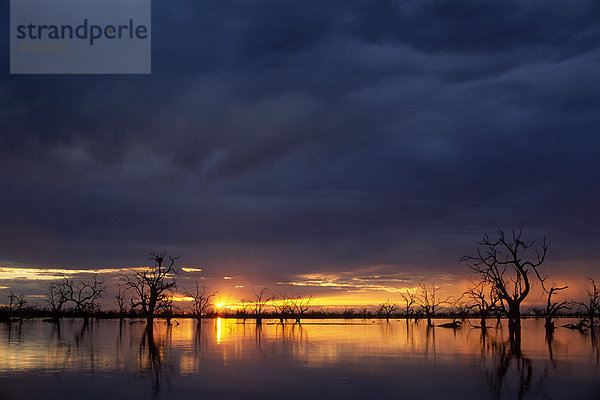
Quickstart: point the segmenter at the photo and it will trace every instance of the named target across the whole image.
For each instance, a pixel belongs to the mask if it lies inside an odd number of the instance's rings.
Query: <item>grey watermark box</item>
[[[10,0],[10,74],[151,74],[151,0]]]

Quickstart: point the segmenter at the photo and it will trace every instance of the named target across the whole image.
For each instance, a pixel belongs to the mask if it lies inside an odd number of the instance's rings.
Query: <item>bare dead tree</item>
[[[251,312],[251,308],[252,302],[249,300],[245,299],[241,299],[240,301],[240,305],[237,309],[237,314],[241,315],[243,318],[243,323],[245,323],[246,319],[250,313]]]
[[[11,291],[9,295],[9,309],[11,313],[19,312],[22,310],[27,302],[23,294],[17,295],[16,295]]]
[[[252,290],[255,297],[253,303],[253,307],[252,312],[256,319],[256,324],[261,324],[264,315],[266,311],[267,304],[274,299],[266,294],[268,288],[264,287],[259,291]]]
[[[92,282],[81,281],[76,283],[72,280],[65,278],[62,283],[65,287],[68,296],[68,300],[74,304],[74,310],[87,320],[88,316],[99,309],[98,301],[102,296],[105,290],[103,280],[98,279],[98,275],[94,275]]]
[[[291,309],[296,318],[296,323],[300,323],[301,318],[310,308],[310,304],[314,298],[311,296],[305,297],[298,295],[289,298],[289,300],[291,305]]]
[[[402,297],[404,301],[404,305],[405,315],[407,318],[411,315],[413,310],[412,307],[416,302],[417,300],[417,294],[411,292],[407,289],[406,288],[404,292],[400,292],[400,296]]]
[[[551,334],[554,331],[555,327],[553,320],[561,311],[570,308],[568,301],[556,302],[552,302],[552,296],[568,288],[567,285],[560,287],[555,287],[553,284],[548,290],[544,289],[547,294],[547,302],[545,310],[544,309],[545,326],[547,333]]]
[[[279,315],[281,322],[288,317],[293,315],[294,311],[292,307],[291,300],[288,296],[283,295],[278,298],[274,297],[272,300],[272,304],[275,309]]]
[[[522,238],[523,225],[519,230],[513,230],[512,237],[506,237],[503,231],[499,229],[497,239],[491,239],[487,234],[479,244],[476,256],[465,256],[460,259],[474,272],[479,275],[480,281],[491,285],[500,299],[500,306],[509,319],[509,328],[511,343],[519,345],[521,328],[520,322],[521,316],[520,306],[530,292],[532,282],[530,274],[534,273],[538,280],[543,283],[546,278],[540,275],[539,269],[546,259],[548,245],[544,237],[541,248],[534,247],[535,242],[526,240]]]
[[[134,298],[131,299],[131,309],[140,309],[142,314],[150,324],[156,315],[160,312],[168,308],[168,302],[176,286],[176,282],[171,275],[177,274],[175,263],[180,257],[169,257],[169,265],[163,265],[165,258],[165,253],[160,253],[154,252],[150,254],[155,263],[153,267],[147,268],[142,271],[135,272],[133,275],[121,275],[123,282],[123,287],[134,292]]]
[[[126,304],[125,291],[121,289],[120,288],[115,296],[115,298],[116,298],[119,310],[119,317],[122,319],[126,312]]]
[[[600,312],[600,288],[597,284],[594,279],[590,278],[589,279],[591,286],[586,287],[586,291],[587,297],[586,301],[578,303],[580,305],[584,308],[589,320],[589,325],[593,336],[594,334],[595,318],[599,316]]]
[[[193,304],[192,308],[194,316],[199,320],[204,315],[208,312],[209,308],[213,306],[210,300],[219,292],[216,291],[208,294],[204,285],[201,286],[199,282],[196,279],[195,284],[195,292],[193,293],[189,291],[184,291],[185,295],[193,299]]]
[[[70,300],[69,295],[67,288],[64,284],[64,280],[62,281],[49,283],[47,287],[47,301],[51,309],[54,319],[57,321],[63,311],[65,304]]]
[[[439,299],[437,291],[438,289],[434,282],[432,283],[430,288],[428,288],[423,284],[419,282],[419,289],[416,297],[417,303],[421,308],[427,319],[428,327],[432,325],[431,317],[435,314],[437,309],[443,304],[447,303],[447,299]]]
[[[468,290],[464,292],[463,296],[470,300],[469,308],[476,308],[480,318],[480,326],[483,330],[487,328],[486,320],[491,316],[491,314],[498,311],[499,302],[499,298],[494,287],[485,282],[471,282],[471,286]]]
[[[385,316],[387,321],[389,321],[390,315],[391,317],[393,313],[397,311],[398,307],[399,306],[395,303],[390,302],[388,298],[384,303],[380,304],[378,312],[381,315]]]

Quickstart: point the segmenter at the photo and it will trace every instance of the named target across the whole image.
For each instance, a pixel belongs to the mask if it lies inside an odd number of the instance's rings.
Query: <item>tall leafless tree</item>
[[[200,285],[200,284],[196,279],[195,284],[195,292],[185,291],[184,292],[185,295],[193,299],[193,303],[192,308],[194,316],[198,319],[201,319],[203,315],[205,315],[212,306],[211,299],[213,297],[218,293],[216,292],[208,293],[204,285]]]
[[[126,312],[126,304],[125,291],[121,289],[120,288],[115,296],[119,310],[119,316],[122,320]]]
[[[160,253],[154,252],[150,254],[154,262],[154,266],[135,273],[131,275],[121,275],[123,282],[123,287],[134,292],[134,296],[131,300],[131,309],[140,309],[142,314],[150,324],[156,315],[168,307],[169,298],[171,297],[176,286],[176,282],[172,276],[178,273],[174,263],[180,258],[168,256],[168,264],[164,266],[165,258],[165,253]]]
[[[447,299],[440,299],[437,292],[438,288],[433,282],[430,288],[423,284],[419,282],[419,289],[417,293],[417,303],[421,308],[427,319],[428,327],[432,325],[431,317],[435,314],[437,309],[443,304],[447,303]]]
[[[90,314],[91,314],[99,309],[98,301],[102,296],[105,290],[103,280],[99,279],[98,275],[94,275],[93,280],[90,282],[85,281],[75,282],[64,277],[62,284],[65,285],[69,299],[73,304],[73,309],[87,320]]]
[[[521,305],[530,292],[532,283],[531,279],[537,279],[542,282],[546,279],[540,275],[539,270],[546,258],[548,246],[544,238],[540,248],[534,247],[535,242],[522,239],[523,226],[518,230],[513,230],[511,237],[506,237],[503,231],[499,229],[497,238],[493,239],[486,235],[478,245],[477,254],[473,256],[465,256],[460,259],[473,271],[479,276],[480,281],[492,286],[499,298],[502,309],[509,320],[509,331],[512,344],[520,345],[521,329]],[[532,278],[530,274],[536,274]]]
[[[405,315],[408,319],[412,313],[412,306],[416,303],[417,299],[417,295],[416,292],[411,292],[407,289],[406,288],[404,292],[400,292],[400,296],[403,298],[404,302]]]
[[[17,295],[16,295],[11,291],[9,295],[9,309],[11,313],[19,312],[22,310],[27,302],[24,295],[23,294]]]
[[[597,284],[594,279],[590,278],[590,286],[586,287],[586,291],[587,297],[586,301],[578,303],[580,305],[584,308],[588,317],[591,334],[594,335],[595,320],[600,314],[600,288]]]
[[[392,315],[393,313],[397,311],[398,307],[399,306],[395,303],[391,302],[388,298],[384,303],[380,304],[379,308],[378,312],[379,311],[380,315],[381,315],[385,316],[387,321],[389,321],[389,319]]]
[[[293,314],[292,306],[290,301],[290,297],[285,295],[281,295],[272,299],[272,304],[279,315],[284,316],[288,316]]]
[[[95,274],[92,281],[75,281],[64,276],[59,281],[50,283],[48,287],[47,299],[55,318],[58,318],[65,308],[66,304],[72,303],[72,310],[87,321],[90,315],[99,309],[99,300],[102,296],[105,290],[103,280],[98,278],[98,274]]]
[[[70,301],[68,289],[64,284],[65,277],[63,280],[56,282],[52,282],[48,284],[47,289],[47,301],[51,309],[54,319],[58,320],[63,312],[65,305]]]
[[[555,287],[553,284],[548,290],[544,289],[547,295],[547,303],[544,312],[545,324],[545,328],[548,334],[551,334],[555,328],[554,324],[553,319],[557,317],[561,310],[565,310],[570,308],[568,301],[557,302],[552,300],[552,296],[568,288],[567,285],[560,287]]]
[[[291,304],[290,297],[284,295],[280,295],[282,296],[272,298],[272,304],[275,309],[280,317],[280,322],[282,322],[289,317],[293,316],[294,311]]]
[[[291,306],[292,313],[294,314],[297,323],[300,323],[302,317],[310,308],[313,298],[312,296],[304,297],[300,295],[292,296],[289,299]]]
[[[463,296],[469,300],[469,308],[476,308],[480,318],[480,326],[482,329],[486,329],[487,325],[486,321],[493,313],[498,311],[499,303],[499,298],[494,287],[493,287],[486,282],[471,282],[471,286],[464,292]]]
[[[264,315],[266,311],[267,304],[274,299],[270,297],[266,293],[268,289],[264,287],[259,291],[253,291],[254,297],[252,313],[253,313],[256,319],[256,324],[261,324]]]

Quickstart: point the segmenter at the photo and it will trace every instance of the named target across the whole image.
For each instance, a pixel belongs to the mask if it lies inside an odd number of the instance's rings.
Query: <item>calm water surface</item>
[[[559,328],[550,344],[546,338],[542,321],[530,319],[523,321],[522,355],[518,357],[509,351],[507,325],[489,329],[485,335],[467,322],[462,329],[428,328],[425,322],[368,320],[307,320],[301,325],[268,321],[257,328],[253,322],[230,319],[205,320],[200,325],[192,319],[179,320],[180,325],[170,327],[162,320],[155,321],[152,331],[147,329],[144,321],[92,320],[86,325],[79,319],[65,319],[59,325],[36,320],[0,325],[0,399],[261,399],[366,399],[373,397],[405,399],[600,399],[600,351],[597,341],[576,331]]]

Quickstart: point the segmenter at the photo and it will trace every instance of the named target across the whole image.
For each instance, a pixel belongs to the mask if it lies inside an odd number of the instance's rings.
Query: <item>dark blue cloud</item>
[[[153,75],[143,76],[2,76],[0,96],[1,261],[35,265],[115,266],[143,263],[148,250],[168,248],[184,257],[185,262],[263,277],[288,275],[319,270],[345,270],[371,265],[396,265],[399,270],[463,271],[456,259],[471,250],[482,232],[526,223],[533,237],[550,236],[557,265],[570,261],[590,266],[598,255],[598,164],[599,86],[598,69],[600,28],[597,2],[538,5],[532,2],[153,2]],[[7,65],[8,43],[3,38],[3,62]]]

